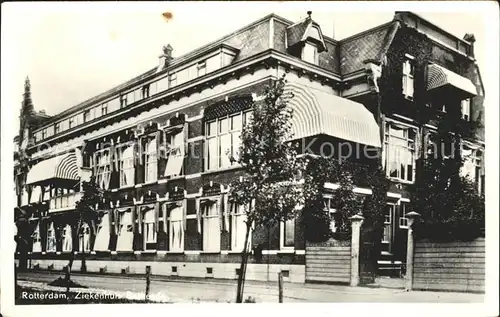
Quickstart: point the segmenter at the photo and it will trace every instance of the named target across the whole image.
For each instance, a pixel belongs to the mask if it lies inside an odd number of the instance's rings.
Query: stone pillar
[[[406,267],[405,286],[405,291],[412,291],[413,281],[413,268],[414,246],[415,243],[413,233],[413,228],[416,218],[421,215],[415,212],[411,212],[406,215],[408,219],[408,228],[407,251]]]
[[[363,224],[364,217],[360,215],[355,215],[350,218],[351,222],[352,231],[351,244],[351,263],[350,286],[359,286],[359,264],[360,242],[361,225]]]

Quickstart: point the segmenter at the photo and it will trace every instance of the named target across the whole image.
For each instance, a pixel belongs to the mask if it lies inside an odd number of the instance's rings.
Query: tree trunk
[[[247,221],[247,225],[246,232],[244,246],[242,254],[242,259],[240,267],[240,270],[238,278],[237,297],[236,302],[238,303],[242,303],[243,301],[244,284],[245,280],[246,270],[248,258],[248,250],[247,252],[249,236],[251,228],[251,223]]]

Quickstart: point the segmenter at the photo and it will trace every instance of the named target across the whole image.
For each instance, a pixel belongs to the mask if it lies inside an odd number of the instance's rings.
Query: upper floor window
[[[68,128],[70,129],[74,127],[75,125],[75,117],[70,117],[68,121]]]
[[[412,100],[414,95],[414,73],[415,71],[413,58],[408,58],[404,61],[403,66],[402,87],[403,95],[408,99]]]
[[[135,184],[135,178],[134,155],[134,143],[129,143],[121,146],[117,149],[118,159],[119,181],[120,187],[129,186]]]
[[[146,142],[145,151],[145,182],[157,181],[157,140],[156,135],[153,137],[149,137]]]
[[[482,183],[481,167],[483,156],[483,151],[479,148],[475,148],[465,145],[463,145],[461,149],[461,156],[464,161],[463,165],[460,170],[461,176],[467,177],[471,180],[474,181],[477,186],[479,192],[481,192],[482,188],[481,189]]]
[[[47,137],[47,129],[43,129],[42,132],[42,139],[46,139]]]
[[[148,84],[149,85],[144,85],[142,88],[142,98],[144,99],[149,97],[150,95],[150,85]]]
[[[121,95],[120,98],[120,107],[122,107],[122,108],[127,106],[127,95],[125,94],[123,95]]]
[[[415,148],[417,129],[412,127],[405,126],[391,122],[387,122],[385,130],[384,146],[385,158],[385,167],[387,175],[392,178],[403,181],[413,182],[414,178],[415,154]]]
[[[207,71],[206,62],[204,61],[197,64],[197,76],[200,76],[198,77],[205,75]]]
[[[103,116],[107,114],[108,112],[108,105],[107,103],[103,103],[101,106],[101,115]]]
[[[318,50],[317,46],[307,41],[304,45],[302,52],[302,59],[307,62],[318,65]]]
[[[240,136],[243,126],[249,119],[251,115],[249,111],[245,111],[219,118],[215,120],[207,122],[205,132],[206,136],[205,167],[206,170],[211,170],[228,167],[232,165],[230,159],[231,156],[237,158],[238,152],[241,142]]]
[[[111,156],[110,149],[104,149],[94,153],[94,175],[96,175],[96,181],[100,188],[105,190],[109,189],[110,180],[111,176]]]
[[[466,99],[461,101],[461,110],[462,118],[467,121],[470,121],[470,116],[471,108],[470,110],[471,101],[470,99]]]
[[[92,120],[91,115],[91,114],[90,110],[86,110],[85,112],[84,110],[83,117],[84,122],[88,122],[88,121]]]
[[[173,131],[166,133],[166,152],[167,162],[165,170],[165,176],[173,177],[182,174],[182,170],[185,154],[185,132],[182,128],[180,131]]]
[[[169,87],[173,87],[177,85],[177,75],[178,74],[174,73],[169,76]]]
[[[54,133],[57,134],[61,131],[61,127],[60,123],[56,123],[54,126]]]

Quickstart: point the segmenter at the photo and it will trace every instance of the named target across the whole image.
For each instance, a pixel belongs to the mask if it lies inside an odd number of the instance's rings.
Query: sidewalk
[[[355,287],[336,285],[285,283],[283,291],[283,299],[284,303],[301,302],[397,302],[406,303],[416,302],[437,303],[478,303],[484,301],[484,294],[478,294],[441,292],[422,292],[416,291],[408,292],[398,289]],[[198,279],[176,279],[160,276],[151,276],[150,293],[168,297],[174,302],[234,302],[235,298],[237,281],[233,280]],[[72,273],[72,280],[90,288],[112,291],[144,293],[145,288],[145,277],[135,276],[106,275]],[[251,281],[246,281],[245,286],[244,298],[251,296],[259,303],[278,303],[278,283]],[[64,274],[60,272],[30,272],[19,274],[18,280],[24,284],[31,282],[43,286]]]

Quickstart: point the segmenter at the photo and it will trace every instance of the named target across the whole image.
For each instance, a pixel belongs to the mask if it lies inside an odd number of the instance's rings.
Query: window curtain
[[[51,222],[48,227],[47,236],[47,252],[55,252],[57,247],[56,240],[56,234],[54,224],[54,222]]]
[[[40,221],[39,221],[36,226],[34,231],[32,235],[33,246],[32,247],[32,252],[42,252],[41,236],[40,229]]]
[[[86,223],[84,223],[82,227],[81,232],[79,236],[79,248],[80,252],[89,252],[90,250],[90,228],[88,224]]]
[[[146,176],[145,180],[146,182],[155,181],[157,178],[157,138],[151,138],[153,139],[149,140],[146,146],[146,151],[147,155],[146,162]]]
[[[134,156],[134,146],[130,145],[125,147],[120,158],[121,186],[125,186],[134,185],[135,179]]]
[[[169,241],[170,243],[169,250],[175,252],[182,252],[184,249],[184,224],[183,226],[184,218],[184,209],[182,205],[174,205],[174,208],[170,211],[169,224]]]
[[[133,249],[134,228],[133,213],[133,208],[124,208],[122,209],[118,209],[118,225],[119,231],[118,229],[117,251],[132,251]]]
[[[182,131],[170,136],[170,142],[167,146],[168,158],[165,170],[165,176],[173,176],[180,175],[182,171],[182,166],[184,161],[185,153],[185,136],[184,129],[180,130]]]
[[[65,252],[71,252],[73,248],[72,243],[73,238],[72,237],[72,230],[71,225],[67,224],[66,224],[63,230],[63,244],[62,251]]]
[[[247,216],[244,209],[244,206],[232,203],[230,204],[232,221],[231,226],[231,249],[234,251],[242,252],[244,247],[245,238],[246,232],[246,224]],[[248,244],[251,245],[250,239],[252,238],[250,233]]]
[[[220,218],[219,214],[220,210],[220,199],[215,201],[208,201],[204,204],[203,211],[203,250],[211,252],[220,252],[220,238],[221,234],[220,227]]]
[[[109,249],[110,236],[111,230],[110,231],[111,225],[110,227],[111,222],[110,217],[111,219],[111,213],[109,212],[105,212],[101,219],[101,220],[97,228],[96,238],[94,244],[94,250],[97,251],[108,251]]]

